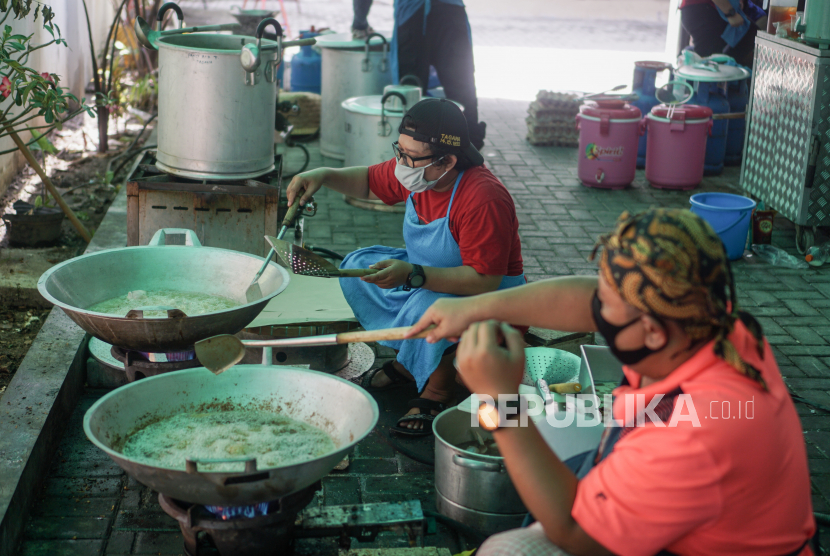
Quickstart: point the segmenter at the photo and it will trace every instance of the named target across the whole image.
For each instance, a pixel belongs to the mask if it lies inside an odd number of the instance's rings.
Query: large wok
[[[166,352],[190,349],[196,341],[222,333],[235,334],[252,322],[270,300],[287,287],[289,276],[286,270],[271,262],[259,280],[263,297],[250,303],[246,301],[245,291],[264,261],[262,257],[230,250],[202,246],[192,230],[164,229],[156,233],[147,246],[131,247],[101,251],[74,258],[52,267],[39,278],[38,289],[44,298],[63,309],[69,317],[84,330],[102,341],[127,349],[146,352]],[[221,295],[237,300],[240,305],[225,310],[187,317],[178,311],[168,311],[168,318],[143,318],[143,312],[132,314],[130,318],[89,311],[88,307],[136,290],[154,291],[170,290]],[[165,245],[165,238],[174,234],[185,234],[188,245]]]
[[[378,420],[378,405],[366,391],[347,381],[324,373],[288,367],[270,367],[255,365],[238,365],[218,376],[203,367],[143,379],[110,392],[91,407],[84,416],[84,430],[88,438],[131,476],[148,487],[179,500],[206,505],[244,505],[274,500],[311,485],[327,474],[360,441],[371,432]],[[198,461],[189,465],[187,471],[156,467],[127,458],[120,451],[127,436],[145,424],[183,412],[221,410],[252,409],[274,411],[321,428],[331,436],[336,446],[335,451],[302,463],[274,468],[257,468],[255,458],[246,463],[247,470],[233,473],[199,471]]]

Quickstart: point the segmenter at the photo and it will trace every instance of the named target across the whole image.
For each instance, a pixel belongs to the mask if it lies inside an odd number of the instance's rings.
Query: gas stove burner
[[[217,550],[220,556],[270,556],[274,554],[290,554],[294,537],[293,533],[297,514],[311,502],[316,492],[322,488],[321,483],[317,482],[309,487],[274,501],[267,503],[267,514],[250,517],[236,515],[227,518],[217,517],[204,506],[178,501],[159,493],[159,503],[166,513],[178,521],[184,538],[185,554],[189,556],[201,556],[213,553],[211,545]],[[238,513],[229,509],[238,507],[225,507],[227,514]]]
[[[195,352],[191,351],[167,353],[147,353],[125,350],[102,341],[93,337],[90,341],[89,346],[90,352],[95,359],[110,368],[126,372],[128,383],[142,378],[184,369],[195,368],[201,365],[195,357]]]
[[[217,182],[227,185],[252,186],[263,186],[275,181],[278,185],[281,178],[281,158],[277,156],[275,168],[269,171],[238,177],[229,177],[225,175],[219,175],[189,176],[168,171],[163,165],[159,165],[155,151],[149,151],[143,158],[127,181],[162,182],[166,183],[199,184],[207,182]]]
[[[425,521],[420,502],[416,500],[393,503],[382,503],[336,506],[308,506],[321,486],[319,481],[310,487],[268,503],[251,506],[227,506],[221,509],[230,517],[218,517],[205,506],[182,502],[159,493],[159,503],[166,513],[178,521],[183,534],[186,556],[209,556],[217,553],[221,556],[256,556],[289,555],[293,553],[294,540],[304,538],[337,537],[341,548],[350,549],[352,537],[361,542],[373,542],[380,532],[389,531],[406,535],[411,546],[422,546],[425,532]],[[229,514],[262,513],[262,506],[267,506],[265,514],[251,517]]]

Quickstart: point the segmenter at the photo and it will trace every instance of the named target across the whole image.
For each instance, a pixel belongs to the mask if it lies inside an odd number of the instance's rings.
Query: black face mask
[[[632,365],[637,363],[649,356],[662,350],[666,345],[657,350],[653,350],[645,346],[635,350],[621,350],[616,347],[616,338],[618,334],[628,327],[636,323],[640,318],[640,316],[627,323],[622,325],[615,325],[610,323],[602,317],[601,312],[602,304],[598,297],[596,290],[592,302],[592,315],[599,331],[606,341],[612,353],[619,361],[625,365]]]

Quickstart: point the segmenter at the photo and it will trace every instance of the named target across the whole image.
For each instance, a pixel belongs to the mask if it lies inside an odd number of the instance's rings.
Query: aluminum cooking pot
[[[433,430],[435,438],[435,473],[436,503],[438,512],[488,535],[520,526],[526,514],[526,509],[507,472],[502,457],[478,454],[461,449],[458,445],[475,439],[473,429],[484,439],[492,439],[491,433],[471,425],[471,418],[477,420],[476,416],[453,407],[442,413],[433,420]]]
[[[354,446],[369,434],[377,423],[379,413],[377,404],[365,390],[345,380],[324,373],[288,367],[277,368],[254,365],[238,365],[218,376],[203,367],[143,379],[117,389],[103,397],[88,410],[84,418],[84,430],[88,438],[132,477],[152,489],[181,501],[207,505],[244,505],[271,501],[311,485],[330,472]],[[121,450],[130,434],[152,422],[184,412],[215,412],[220,404],[222,410],[245,410],[272,411],[315,426],[329,434],[336,446],[334,451],[302,463],[272,468],[259,468],[255,457],[238,457],[240,472],[200,472],[200,461],[182,462],[184,470],[158,467],[126,457]]]
[[[85,331],[105,342],[127,349],[146,352],[166,352],[190,349],[196,341],[222,333],[236,334],[253,321],[269,301],[288,286],[289,276],[286,270],[272,261],[259,280],[263,298],[247,303],[245,292],[251,280],[263,263],[264,258],[249,254],[225,249],[202,247],[193,230],[165,229],[158,231],[147,246],[131,247],[101,251],[68,260],[49,269],[38,280],[38,290],[46,300],[62,308],[67,315]],[[137,312],[131,317],[121,317],[86,310],[97,303],[123,295],[136,290],[152,291],[167,290],[208,293],[235,299],[241,304],[226,310],[191,316],[168,310],[168,318],[145,318]],[[186,234],[187,245],[165,245],[167,237],[176,234]]]
[[[158,38],[159,57],[158,144],[157,167],[170,173],[196,179],[249,179],[266,173],[274,169],[274,130],[278,89],[277,72],[282,53],[281,39],[282,29],[275,19],[267,19],[260,23],[256,37],[211,34],[171,35]],[[262,36],[267,25],[276,28],[277,41],[263,40]],[[242,57],[244,53],[250,62],[257,61],[246,69]],[[252,53],[258,54],[256,61],[251,57]]]
[[[364,41],[352,40],[351,33],[320,35],[316,40],[322,51],[321,106],[320,151],[325,156],[343,161],[345,157],[345,114],[341,104],[345,100],[352,97],[382,94],[385,86],[392,83],[391,67],[389,57],[387,37],[392,33],[374,33]]]

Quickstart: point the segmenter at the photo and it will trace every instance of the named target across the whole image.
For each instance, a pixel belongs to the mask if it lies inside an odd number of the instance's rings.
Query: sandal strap
[[[416,398],[409,400],[408,405],[411,408],[416,408],[421,410],[436,411],[440,412],[444,411],[447,407],[444,403],[429,399],[425,398]]]

